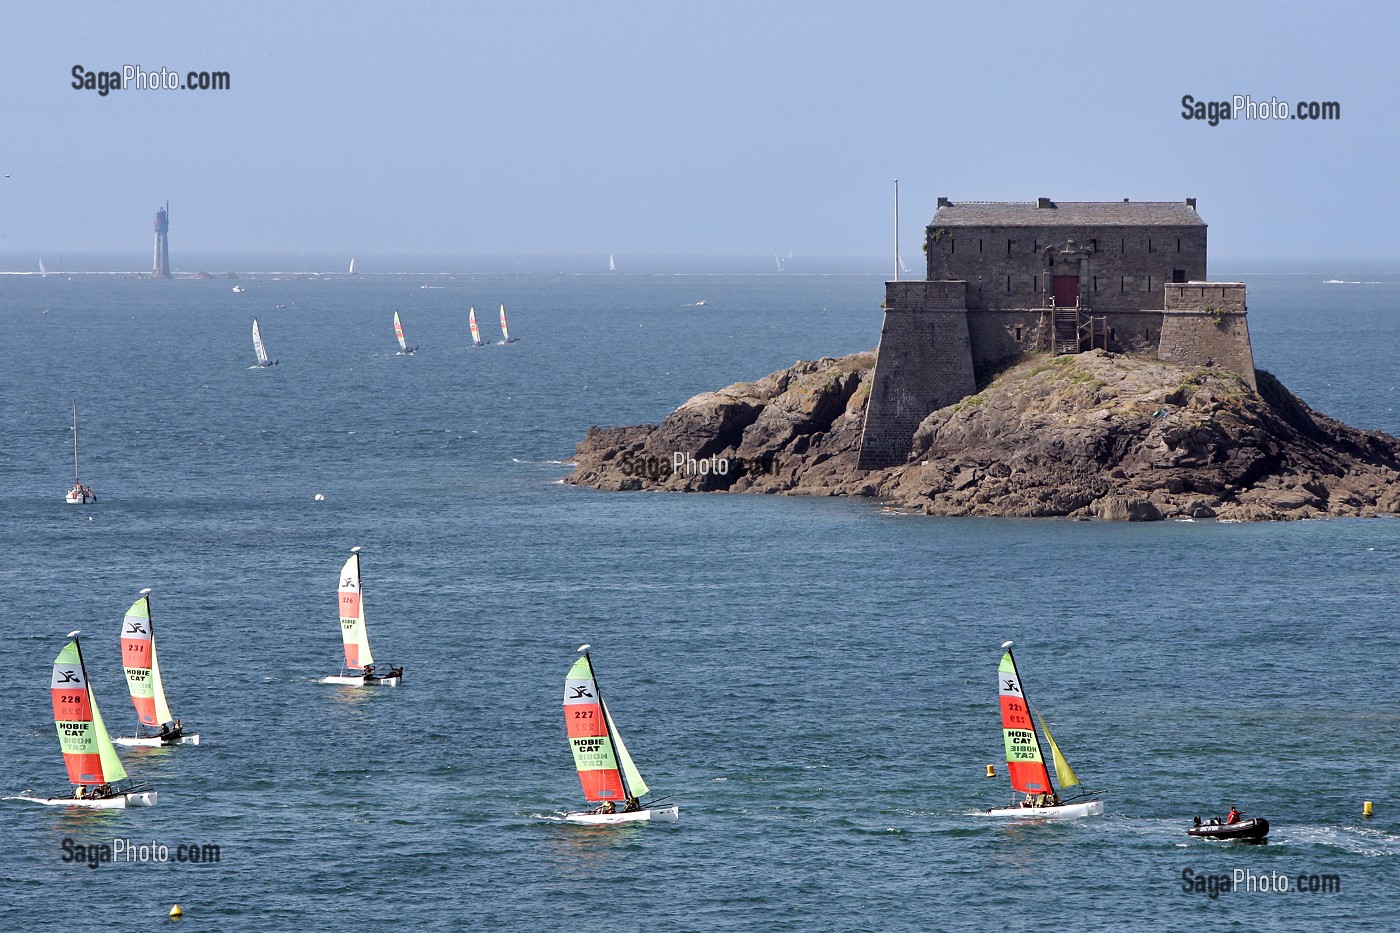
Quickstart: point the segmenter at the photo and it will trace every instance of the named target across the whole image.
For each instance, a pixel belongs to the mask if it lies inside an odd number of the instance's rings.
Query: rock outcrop
[[[1257,371],[1258,393],[1230,371],[1190,367],[1097,351],[1029,360],[1001,374],[980,392],[928,416],[918,428],[907,464],[868,473],[857,469],[862,423],[874,362],[874,352],[800,363],[752,383],[742,383],[691,398],[658,425],[591,429],[576,449],[576,467],[566,481],[602,489],[753,492],[874,497],[889,505],[938,515],[1053,516],[1137,521],[1192,517],[1251,521],[1382,514],[1400,511],[1400,439],[1350,427],[1313,411],[1266,372]]]

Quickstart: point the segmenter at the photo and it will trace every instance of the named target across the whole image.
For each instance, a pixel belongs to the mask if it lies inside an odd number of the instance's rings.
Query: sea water
[[[429,930],[853,930],[1359,927],[1389,921],[1397,888],[1396,611],[1400,524],[1390,519],[1261,524],[952,520],[890,514],[871,501],[754,496],[602,493],[561,484],[573,446],[589,425],[654,422],[693,394],[878,342],[880,276],[520,275],[272,279],[155,281],[105,276],[7,277],[0,285],[6,361],[0,370],[0,609],[7,676],[0,796],[67,792],[47,690],[51,664],[70,630],[81,629],[88,674],[112,732],[134,728],[117,646],[121,615],[149,585],[167,696],[201,746],[121,751],[130,776],[159,790],[157,808],[87,813],[0,800],[0,929],[153,928],[178,901],[192,930],[335,929],[390,920]],[[1356,425],[1400,433],[1395,376],[1400,278],[1374,274],[1251,274],[1249,309],[1256,361],[1321,411]],[[655,793],[682,808],[679,823],[599,829],[560,824],[562,813],[583,805],[562,723],[562,679],[584,641],[626,742]],[[994,681],[1002,641],[1015,638],[1023,681],[1088,790],[1103,794],[1105,817],[1055,824],[990,819],[978,811],[1009,802]],[[355,690],[316,683],[342,664],[334,589],[351,547],[361,546],[366,611],[377,660],[406,667],[403,688]],[[1338,877],[1340,893],[1197,892],[1187,880],[1241,873]],[[1265,847],[1188,840],[1190,817],[1220,815],[1233,804],[1275,826]],[[168,859],[75,863],[74,849],[113,842],[167,849]],[[82,480],[98,492],[96,506],[69,506],[72,400],[78,400]],[[519,343],[470,350],[468,306],[494,341],[502,302]],[[251,370],[250,322],[257,316],[276,368]],[[397,308],[418,355],[397,357],[391,322]],[[177,862],[178,845],[197,846],[202,863]]]

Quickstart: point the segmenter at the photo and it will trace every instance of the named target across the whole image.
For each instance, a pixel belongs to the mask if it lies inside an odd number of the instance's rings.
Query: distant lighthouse
[[[169,261],[168,238],[169,221],[168,216],[168,201],[165,207],[158,210],[155,215],[154,226],[155,235],[154,248],[153,276],[160,278],[171,278]]]

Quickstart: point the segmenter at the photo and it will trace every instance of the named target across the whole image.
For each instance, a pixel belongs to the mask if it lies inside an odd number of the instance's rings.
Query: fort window
[[[1010,256],[1012,255],[1012,251],[1014,240],[1008,239],[1007,242],[1007,255]]]
[[[1015,340],[1019,342],[1023,340],[1023,328],[1020,324],[1014,327]]]
[[[1120,277],[1120,293],[1126,293],[1126,277]]]
[[[1093,293],[1098,294],[1097,276],[1096,275],[1092,277],[1092,287]]]
[[[949,239],[949,248],[950,254],[954,254],[956,250],[956,239],[951,237]]]
[[[1150,253],[1154,252],[1153,245],[1151,237],[1147,237],[1147,252]]]
[[[978,244],[978,251],[980,255],[983,251],[983,240],[979,237]]]
[[[1098,253],[1098,241],[1095,237],[1090,240],[1091,248],[1091,252]]]
[[[1108,327],[1108,336],[1110,341],[1116,341],[1116,335],[1114,327]]]
[[[1031,289],[1032,293],[1038,291],[1038,276],[1032,276]]]
[[[1009,295],[1012,291],[1012,277],[1008,274],[1006,277],[1006,291]]]
[[[1152,278],[1150,275],[1146,277],[1146,281],[1144,291],[1149,292],[1152,290]]]
[[[1181,251],[1181,241],[1180,237],[1176,237],[1176,250],[1179,254]]]
[[[1126,253],[1126,239],[1120,239],[1120,253]]]
[[[1174,269],[1172,273],[1172,283],[1183,283],[1187,282],[1185,270],[1178,269]]]

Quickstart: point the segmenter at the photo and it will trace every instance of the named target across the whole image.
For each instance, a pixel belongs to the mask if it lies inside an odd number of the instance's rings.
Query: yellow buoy
[[[178,904],[173,904],[169,912],[168,916],[172,918],[178,918],[183,916],[183,910]]]
[[[995,768],[993,764],[988,764],[986,767],[986,778],[994,778],[996,774]]]
[[[1373,802],[1368,800],[1363,802],[1363,817],[1368,818],[1373,817]]]

